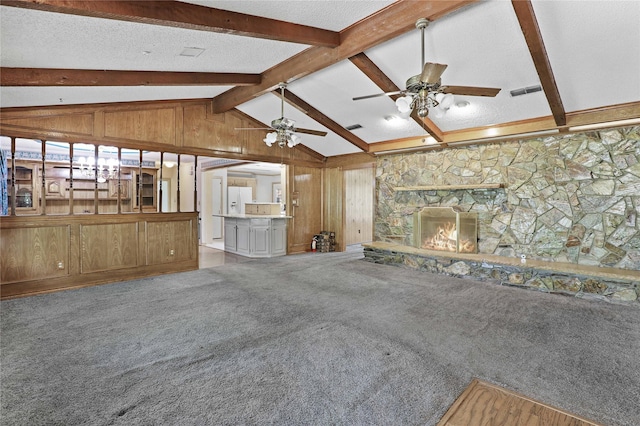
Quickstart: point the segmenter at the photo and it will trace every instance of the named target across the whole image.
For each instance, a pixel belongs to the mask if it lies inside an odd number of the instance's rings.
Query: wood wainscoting
[[[156,213],[106,214],[55,216],[19,216],[3,217],[0,224],[0,299],[8,298],[119,281],[166,273],[198,269],[198,227],[197,212],[185,213]]]

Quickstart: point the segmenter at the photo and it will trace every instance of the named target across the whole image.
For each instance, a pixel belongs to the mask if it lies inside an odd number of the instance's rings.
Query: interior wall
[[[222,207],[225,208],[226,204],[226,193],[227,169],[212,169],[200,173],[199,186],[199,190],[198,194],[199,198],[200,206],[199,210],[200,214],[200,244],[209,244],[213,242],[212,237],[213,216],[212,184],[214,176],[222,180]]]
[[[375,177],[373,168],[344,170],[345,192],[345,241],[347,245],[373,241],[373,219],[374,193]]]
[[[413,213],[425,206],[457,206],[464,211],[478,212],[479,252],[511,257],[525,256],[535,259],[640,270],[640,130],[640,126],[603,131],[553,136],[529,140],[453,148],[436,151],[380,156],[377,161],[375,232],[375,240],[411,245],[413,229]],[[505,188],[468,190],[452,188],[459,185],[501,183]],[[453,189],[396,191],[397,188],[432,185],[449,186]]]
[[[335,232],[336,251],[344,251],[346,246],[344,227],[344,173],[341,167],[335,167],[331,168],[325,168],[323,176],[323,230],[333,232]]]
[[[163,193],[163,198],[169,196],[169,208],[168,212],[177,212],[177,167],[172,167],[162,166],[162,180],[169,180],[169,190],[165,193]],[[158,174],[158,178],[161,176]],[[157,187],[160,188],[160,186]]]
[[[183,212],[191,212],[195,210],[194,199],[195,180],[194,179],[194,163],[181,162],[180,167],[180,210]]]
[[[272,197],[273,191],[273,183],[281,183],[281,175],[274,176],[270,175],[256,175],[257,182],[256,193],[256,201],[259,202],[271,203],[274,202]]]

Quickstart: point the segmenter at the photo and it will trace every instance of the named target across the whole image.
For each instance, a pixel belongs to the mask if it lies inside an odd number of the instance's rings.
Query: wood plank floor
[[[568,413],[489,383],[474,379],[471,383],[454,403],[440,421],[438,426],[573,426],[600,426],[598,424]]]

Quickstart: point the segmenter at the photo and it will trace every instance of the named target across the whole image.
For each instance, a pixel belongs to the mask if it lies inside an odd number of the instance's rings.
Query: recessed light
[[[389,122],[394,121],[398,118],[397,117],[393,115],[388,115],[384,117],[385,120]]]
[[[180,56],[191,57],[198,57],[201,53],[205,51],[206,50],[202,48],[192,47],[185,47],[181,53],[180,52]]]
[[[362,128],[362,125],[358,124],[355,124],[347,126],[346,125],[345,129],[351,131],[357,129]]]
[[[455,104],[457,108],[465,108],[469,106],[470,104],[469,102],[465,100],[466,101],[460,101]]]
[[[153,52],[146,50],[141,52],[143,53],[141,54],[145,55],[149,55]]]

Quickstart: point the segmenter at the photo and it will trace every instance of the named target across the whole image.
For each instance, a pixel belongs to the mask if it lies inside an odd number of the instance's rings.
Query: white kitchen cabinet
[[[251,254],[251,227],[250,220],[238,219],[236,221],[237,238],[236,236],[236,252],[243,255],[248,256]]]
[[[287,239],[287,217],[280,216],[274,217],[248,217],[245,215],[221,215],[224,217],[225,243],[225,251],[249,257],[272,257],[286,255]]]
[[[286,254],[287,244],[287,224],[286,219],[272,219],[271,227],[270,231],[271,241],[271,253],[273,256],[284,255]]]
[[[226,251],[234,252],[237,250],[237,246],[236,242],[237,238],[236,223],[236,219],[229,218],[224,220],[224,245]]]
[[[268,257],[271,255],[270,238],[271,219],[251,219],[251,247],[252,253],[256,256],[263,256]]]

